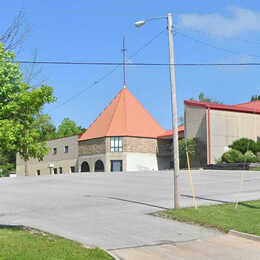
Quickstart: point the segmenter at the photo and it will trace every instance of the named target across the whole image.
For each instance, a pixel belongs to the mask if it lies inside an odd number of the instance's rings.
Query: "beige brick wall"
[[[50,163],[45,161],[41,161],[43,162],[38,162],[37,164],[33,163],[33,164],[29,162],[29,175],[32,176],[36,176],[37,174],[37,170],[41,171],[40,172],[40,175],[49,175],[51,174],[49,166]],[[68,160],[62,160],[54,162],[54,168],[57,168],[58,175],[60,166],[62,169],[62,173],[65,174],[71,173],[71,168],[72,166],[76,168],[75,169],[76,173],[78,171],[77,166],[77,160],[75,159],[72,159]],[[18,165],[16,169],[17,176],[24,176],[25,174],[24,169],[25,171],[25,166],[23,165]]]
[[[123,151],[126,152],[157,153],[157,139],[148,138],[132,137],[123,137]],[[102,154],[106,152],[110,152],[110,137],[106,137],[108,138],[100,138],[83,141],[82,140],[79,144],[79,154],[81,155],[85,155]]]
[[[79,155],[89,155],[105,153],[106,149],[107,138],[95,138],[97,139],[92,139],[84,141],[79,142]]]
[[[157,153],[158,150],[157,145],[157,139],[150,138],[134,137],[124,137],[123,140],[123,151],[125,152],[129,152],[148,153]]]
[[[46,142],[46,146],[50,148],[49,153],[45,156],[43,162],[36,159],[31,158],[29,161],[29,165],[30,175],[35,175],[38,169],[45,174],[49,174],[48,166],[51,164],[57,165],[57,167],[63,167],[65,172],[69,172],[70,166],[76,166],[76,162],[78,158],[78,135],[67,137],[55,139]],[[24,167],[25,163],[17,153],[16,160],[16,174],[19,176],[24,176]],[[53,155],[53,148],[57,148],[57,153]],[[65,152],[65,146],[68,146],[68,152]],[[47,168],[47,173],[46,171]]]

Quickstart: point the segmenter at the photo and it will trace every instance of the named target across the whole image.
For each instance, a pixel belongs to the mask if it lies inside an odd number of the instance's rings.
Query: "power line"
[[[168,63],[132,63],[112,62],[50,62],[41,61],[37,62],[28,62],[26,63],[41,64],[61,65],[93,65],[112,66],[118,66],[117,68],[120,66],[124,65],[129,66],[168,66],[172,65],[177,66],[256,66],[260,65],[260,63],[257,62],[253,63],[176,63],[172,64]]]
[[[238,53],[240,56],[241,52],[232,50],[225,48],[219,47],[209,43],[195,38],[189,35],[179,31],[177,31],[179,35],[183,36],[184,37],[188,38],[194,41],[207,46],[211,48],[227,52],[233,54],[237,55]],[[246,54],[250,57],[253,57],[260,58],[260,55],[250,54]]]
[[[83,94],[86,91],[91,88],[95,86],[104,80],[108,77],[120,67],[123,65],[123,63],[81,63],[75,62],[77,63],[71,62],[62,62],[63,65],[117,65],[112,70],[105,74],[97,80],[84,89],[80,91],[66,100],[60,105],[48,112],[52,112],[56,110],[62,106],[68,103],[72,100]],[[164,30],[157,34],[131,55],[130,54],[129,58],[132,58],[138,55],[141,51],[147,47],[155,40],[164,32],[165,32],[165,28]],[[125,65],[129,64],[134,65],[133,63],[124,63],[124,66]],[[47,63],[41,63],[44,64],[54,64],[49,62]],[[60,64],[57,62],[53,63],[56,64]],[[31,61],[24,61],[29,63]]]

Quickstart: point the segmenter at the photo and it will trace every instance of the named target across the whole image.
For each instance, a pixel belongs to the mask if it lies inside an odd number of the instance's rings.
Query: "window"
[[[59,173],[62,174],[62,167],[59,167]]]
[[[53,148],[53,155],[56,155],[57,153],[57,148]]]
[[[64,153],[68,153],[69,149],[68,145],[67,147],[66,145],[64,148]]]
[[[54,174],[57,174],[57,168],[54,168]]]
[[[110,151],[113,152],[122,152],[123,150],[123,141],[122,139],[124,138],[120,137],[111,137],[110,140]]]
[[[40,173],[40,170],[37,170],[37,174],[39,177]]]
[[[74,173],[75,172],[75,168],[76,167],[72,166],[69,168],[71,169],[71,173]]]
[[[111,172],[118,172],[122,171],[122,160],[111,160]]]

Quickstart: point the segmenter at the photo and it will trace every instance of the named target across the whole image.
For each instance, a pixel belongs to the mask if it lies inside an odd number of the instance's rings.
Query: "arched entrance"
[[[96,161],[95,166],[95,172],[104,172],[104,165],[102,161],[101,160],[97,160],[99,161]]]
[[[81,172],[89,172],[90,170],[89,164],[85,161],[81,164]]]

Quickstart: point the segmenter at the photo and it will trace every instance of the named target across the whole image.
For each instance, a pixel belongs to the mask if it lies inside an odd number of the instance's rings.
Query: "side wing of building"
[[[78,171],[78,143],[77,138],[78,140],[78,135],[73,136],[55,139],[46,142],[47,147],[49,147],[50,151],[44,158],[41,162],[37,159],[29,159],[29,174],[32,176],[41,175],[58,174],[76,172]],[[17,154],[16,159],[16,172],[17,176],[25,176],[25,162],[21,158],[19,154]]]

